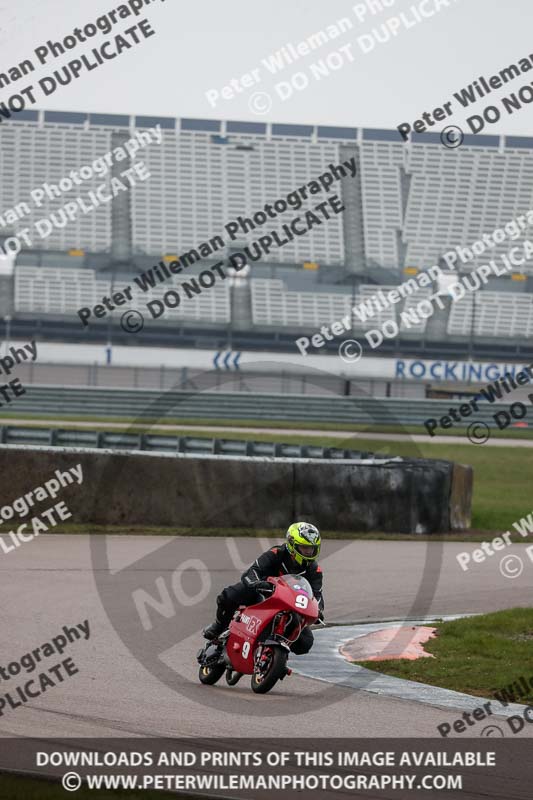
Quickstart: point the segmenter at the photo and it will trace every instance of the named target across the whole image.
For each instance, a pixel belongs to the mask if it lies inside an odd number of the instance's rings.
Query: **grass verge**
[[[519,678],[533,678],[533,608],[516,608],[488,614],[435,624],[438,635],[423,646],[426,652],[433,654],[436,658],[423,658],[413,661],[404,659],[375,662],[354,662],[368,669],[394,676],[454,690],[476,696],[491,698],[514,683],[516,691],[512,702],[533,703],[533,689],[524,687],[520,682]]]
[[[207,426],[225,428],[229,427],[307,430],[333,431],[361,433],[382,433],[421,434],[430,438],[424,425],[401,426],[391,425],[341,423],[334,423],[312,420],[307,421],[251,419],[202,418],[158,417],[153,419],[145,418],[141,419],[117,416],[93,416],[67,415],[55,413],[26,414],[13,412],[2,412],[0,425],[4,419],[8,424],[11,418],[23,420],[36,427],[51,427],[47,420],[62,420],[75,430],[75,422],[94,422],[94,429],[98,430],[98,423],[115,424],[120,425],[129,424],[132,431],[168,432],[168,426],[185,425],[199,427],[198,436],[202,427]],[[510,428],[503,431],[491,428],[491,438],[533,439],[533,428]],[[467,443],[465,426],[456,428],[439,430],[439,437],[464,436]],[[171,431],[177,435],[197,435],[195,430]],[[205,436],[213,436],[213,432],[205,432]],[[79,428],[85,430],[93,429],[85,426]],[[117,428],[117,432],[123,432],[124,428]],[[232,432],[230,438],[237,438]]]

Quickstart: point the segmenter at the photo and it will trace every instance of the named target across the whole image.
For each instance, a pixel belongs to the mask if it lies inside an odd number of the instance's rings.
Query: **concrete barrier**
[[[7,505],[51,478],[56,470],[65,471],[80,463],[83,469],[83,484],[66,487],[57,499],[65,501],[72,514],[72,522],[117,525],[137,524],[197,528],[247,528],[284,529],[292,520],[305,519],[331,531],[381,531],[393,533],[431,534],[461,529],[469,526],[472,489],[472,468],[447,462],[417,459],[361,461],[229,456],[148,453],[86,449],[0,445],[0,507]],[[48,500],[35,507],[37,513],[52,504]]]

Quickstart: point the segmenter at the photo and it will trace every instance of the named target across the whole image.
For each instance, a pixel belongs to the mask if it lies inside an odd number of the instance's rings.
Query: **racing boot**
[[[213,640],[217,638],[224,631],[226,627],[225,623],[218,620],[218,619],[203,630],[203,636],[208,640]]]

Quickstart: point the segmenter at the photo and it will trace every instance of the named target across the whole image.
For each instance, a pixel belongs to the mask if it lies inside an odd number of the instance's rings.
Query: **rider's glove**
[[[259,581],[253,584],[253,588],[257,591],[261,593],[270,594],[275,590],[273,584],[267,581]]]

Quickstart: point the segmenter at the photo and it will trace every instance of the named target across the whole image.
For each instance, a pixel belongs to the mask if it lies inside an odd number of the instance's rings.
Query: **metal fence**
[[[369,452],[338,448],[268,442],[260,442],[188,436],[175,436],[163,434],[129,433],[119,433],[104,431],[77,430],[12,426],[0,426],[0,443],[65,447],[119,449],[201,454],[248,456],[266,456],[279,458],[365,459],[374,460],[374,455]]]

